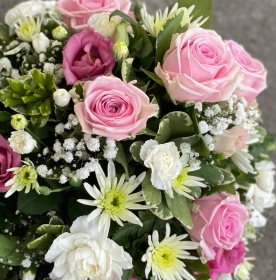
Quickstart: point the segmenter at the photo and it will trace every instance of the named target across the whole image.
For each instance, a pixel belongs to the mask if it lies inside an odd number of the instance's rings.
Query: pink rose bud
[[[113,12],[116,10],[120,10],[125,13],[128,13],[130,9],[131,3],[129,0],[107,0],[103,1],[91,0],[87,1],[77,0],[59,0],[57,3],[57,7],[62,15],[63,15],[63,19],[66,24],[70,27],[78,31],[82,30],[88,26],[87,23],[89,18],[94,14],[105,12]]]
[[[244,227],[248,219],[248,213],[244,205],[242,205],[238,197],[239,196],[230,195],[226,193],[220,193],[218,194],[213,194],[209,196],[205,196],[194,201],[194,208],[198,210],[192,213],[192,217],[194,224],[193,228],[187,230],[193,240],[200,242],[202,253],[207,259],[215,259],[216,253],[215,248],[217,247],[226,250],[231,250],[241,239],[244,229]]]
[[[131,84],[126,84],[118,78],[111,76],[100,76],[92,82],[86,82],[84,85],[84,102],[77,103],[74,108],[75,112],[84,133],[90,134],[94,134],[114,139],[118,141],[129,138],[145,128],[147,120],[158,112],[158,106],[155,104],[150,104],[150,101],[148,97],[143,91]]]
[[[87,28],[80,33],[73,35],[68,41],[65,47],[63,54],[63,64],[64,74],[67,84],[73,85],[78,81],[83,81],[92,80],[99,76],[101,76],[112,72],[115,62],[112,55],[113,41],[104,37],[100,34],[96,32],[91,28]]]
[[[225,154],[226,157],[229,157],[235,153],[247,147],[247,143],[250,139],[250,137],[247,130],[240,126],[235,126],[232,128],[224,131],[222,135],[214,136],[213,141],[214,139],[214,152],[217,153],[221,153]]]
[[[205,30],[201,28],[193,28],[182,34],[177,34],[173,36],[170,48],[165,54],[162,67],[159,63],[155,70],[156,74],[162,79],[168,93],[173,101],[186,102],[184,101],[207,102],[217,102],[227,100],[233,93],[241,81],[243,76],[228,47],[222,40],[220,36],[215,31],[209,30]]]
[[[231,41],[226,41],[230,48],[234,58],[236,62],[239,66],[244,75],[244,78],[242,82],[238,87],[235,93],[238,97],[244,97],[249,103],[262,91],[267,87],[266,82],[266,78],[267,72],[262,63],[259,61],[253,58],[246,52],[242,46],[235,42],[230,40]]]

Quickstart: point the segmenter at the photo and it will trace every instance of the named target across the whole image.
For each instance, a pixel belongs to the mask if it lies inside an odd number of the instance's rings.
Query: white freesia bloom
[[[18,130],[11,133],[11,138],[8,139],[9,143],[10,141],[10,146],[13,150],[14,151],[20,154],[27,154],[32,152],[37,145],[37,143],[28,132],[22,130]]]
[[[257,184],[259,188],[266,192],[272,192],[274,188],[274,179],[275,171],[272,169],[275,169],[275,166],[273,162],[269,161],[263,161],[255,163],[255,167],[258,172],[258,174],[255,178]]]
[[[56,3],[56,1],[27,1],[21,3],[17,5],[13,8],[8,11],[5,16],[5,22],[8,26],[12,27],[14,23],[18,21],[18,19],[20,19],[22,15],[28,15],[33,17],[38,16],[45,14],[47,9],[54,8]]]
[[[145,201],[141,191],[136,193],[132,193],[141,183],[145,177],[146,172],[141,173],[138,177],[134,176],[130,177],[128,181],[125,181],[125,173],[121,177],[119,181],[117,177],[114,163],[110,160],[108,163],[108,176],[105,175],[99,163],[95,164],[95,172],[100,189],[100,191],[96,186],[92,186],[84,182],[84,186],[87,191],[94,200],[79,199],[78,202],[86,205],[98,207],[88,216],[88,222],[100,216],[99,226],[98,230],[101,230],[103,226],[108,230],[110,226],[111,219],[117,222],[121,226],[123,226],[122,221],[127,221],[134,224],[143,225],[137,216],[128,210],[140,210],[152,208],[151,206],[137,204],[137,202]]]
[[[190,255],[186,250],[196,250],[200,244],[198,242],[186,241],[181,241],[189,235],[187,234],[178,236],[175,234],[170,237],[170,232],[171,230],[169,224],[166,224],[166,234],[164,239],[159,243],[159,236],[158,231],[155,230],[152,235],[153,236],[148,235],[148,242],[149,246],[145,254],[143,255],[142,260],[143,262],[147,262],[145,271],[146,279],[151,271],[153,276],[155,276],[156,280],[180,280],[182,279],[192,280],[196,279],[185,269],[185,263],[182,261],[185,259],[189,259],[194,260],[199,258]]]
[[[108,232],[104,231],[97,231],[99,222],[99,218],[94,219],[93,221],[87,222],[87,216],[81,216],[76,219],[70,229],[70,233],[67,232],[62,234],[56,238],[45,256],[45,260],[50,263],[54,262],[54,266],[53,270],[50,274],[51,279],[56,280],[84,280],[88,279],[99,280],[120,280],[123,273],[123,269],[128,269],[132,268],[132,258],[123,248],[107,237]]]
[[[235,165],[246,174],[249,173],[255,174],[254,168],[252,166],[250,161],[253,160],[253,156],[246,151],[240,150],[232,155],[231,158]]]
[[[179,152],[175,144],[171,142],[159,145],[157,141],[153,140],[147,140],[141,148],[140,153],[140,157],[144,162],[145,166],[151,169],[151,181],[154,187],[161,190],[168,190],[172,187],[171,184],[171,180],[175,179],[179,174],[182,168],[182,164],[180,159]]]
[[[37,275],[30,270],[29,270],[25,272],[23,272],[22,279],[23,280],[35,280],[36,276]]]
[[[44,35],[44,33],[40,32],[39,34],[35,34],[32,38],[32,44],[34,49],[38,54],[44,52],[46,52],[47,48],[50,46],[50,42],[49,38]]]
[[[53,98],[55,102],[55,104],[59,106],[59,107],[63,107],[67,105],[69,104],[67,103],[69,103],[71,99],[71,95],[70,94],[67,90],[63,89],[59,89],[55,91],[53,95]]]
[[[101,34],[105,37],[108,38],[112,38],[115,32],[117,25],[121,22],[121,18],[118,16],[116,16],[112,17],[109,21],[110,14],[112,14],[108,12],[105,12],[101,13],[95,14],[90,17],[88,21],[88,25],[92,27],[95,31]]]
[[[275,196],[273,193],[269,192],[265,192],[264,190],[260,189],[258,185],[256,184],[251,184],[250,189],[249,187],[248,191],[246,195],[246,198],[254,207],[256,209],[260,212],[263,212],[265,208],[270,208],[274,206],[275,202]]]

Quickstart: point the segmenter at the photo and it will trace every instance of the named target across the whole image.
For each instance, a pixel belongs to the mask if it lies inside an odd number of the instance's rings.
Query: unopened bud
[[[50,46],[50,42],[49,38],[44,35],[44,33],[40,32],[42,33],[36,34],[32,37],[32,44],[35,51],[39,54],[43,52],[46,52],[47,48]]]
[[[68,31],[63,27],[61,26],[59,26],[55,28],[52,32],[53,37],[56,41],[57,40],[61,41],[66,39],[68,35]]]
[[[115,43],[113,47],[113,56],[116,61],[121,61],[125,59],[129,56],[129,50],[125,42],[121,42],[119,41]]]
[[[60,107],[64,107],[68,105],[71,99],[71,96],[67,90],[63,89],[59,89],[55,91],[53,95],[53,99],[54,99],[56,105]]]

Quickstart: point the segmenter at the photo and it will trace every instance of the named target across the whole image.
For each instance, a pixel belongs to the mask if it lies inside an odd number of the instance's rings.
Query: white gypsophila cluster
[[[199,156],[200,155],[193,150],[192,151],[191,144],[184,142],[180,144],[180,150],[184,158],[185,158],[184,161],[187,162],[190,167],[196,168],[200,167],[201,163],[200,160],[197,159]]]
[[[68,151],[74,151],[76,149],[76,145],[77,139],[75,138],[68,138],[64,140],[63,145],[64,149]]]
[[[82,97],[78,94],[77,95],[76,88],[77,87],[73,87],[69,92],[69,95],[70,93],[72,99],[75,104],[82,101],[84,100],[80,98]]]
[[[60,175],[59,183],[61,184],[65,184],[68,180],[68,178],[63,174]]]
[[[0,72],[4,69],[8,72],[10,72],[12,68],[12,67],[11,63],[9,59],[5,57],[4,57],[0,59]]]
[[[30,259],[27,258],[25,259],[21,262],[21,265],[25,268],[29,268],[30,267],[32,263]]]
[[[85,134],[83,139],[86,146],[88,150],[92,152],[96,152],[100,150],[100,141],[98,137],[93,137],[89,134]]]
[[[202,107],[203,109],[202,104],[201,102],[196,102],[194,106],[195,106],[195,108],[198,112],[202,112]]]
[[[45,165],[40,165],[38,166],[37,166],[36,170],[39,175],[44,178],[45,177],[48,175],[48,167]]]
[[[257,132],[254,128],[258,125],[258,121],[260,116],[257,106],[249,105],[243,97],[239,98],[233,93],[229,100],[221,102],[217,104],[204,105],[202,109],[200,105],[194,105],[196,110],[197,116],[200,119],[199,124],[200,133],[204,134],[208,133],[212,136],[221,135],[224,130],[228,129],[229,125],[239,125],[245,128],[249,133],[255,142],[257,138],[256,136]],[[211,145],[211,149],[213,143],[209,141],[208,145]]]
[[[103,157],[108,160],[112,160],[112,159],[116,158],[117,153],[118,149],[116,146],[116,141],[114,139],[108,138],[106,140],[106,145],[104,147],[104,153]]]

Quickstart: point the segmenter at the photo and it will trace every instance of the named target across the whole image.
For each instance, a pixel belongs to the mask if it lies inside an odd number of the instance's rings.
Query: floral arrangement
[[[199,1],[181,0],[155,15],[149,15],[144,4],[132,5],[129,0],[84,1],[78,0],[60,0],[56,1],[26,1],[6,12],[5,23],[0,25],[0,156],[1,162],[0,185],[0,279],[125,280],[133,279],[170,280],[232,280],[248,280],[252,266],[247,242],[259,240],[259,228],[266,225],[265,211],[275,203],[274,188],[274,166],[266,152],[275,149],[275,138],[260,126],[261,116],[256,98],[266,87],[266,71],[262,63],[251,57],[242,46],[233,41],[225,41],[214,31],[210,30],[211,0]]]

